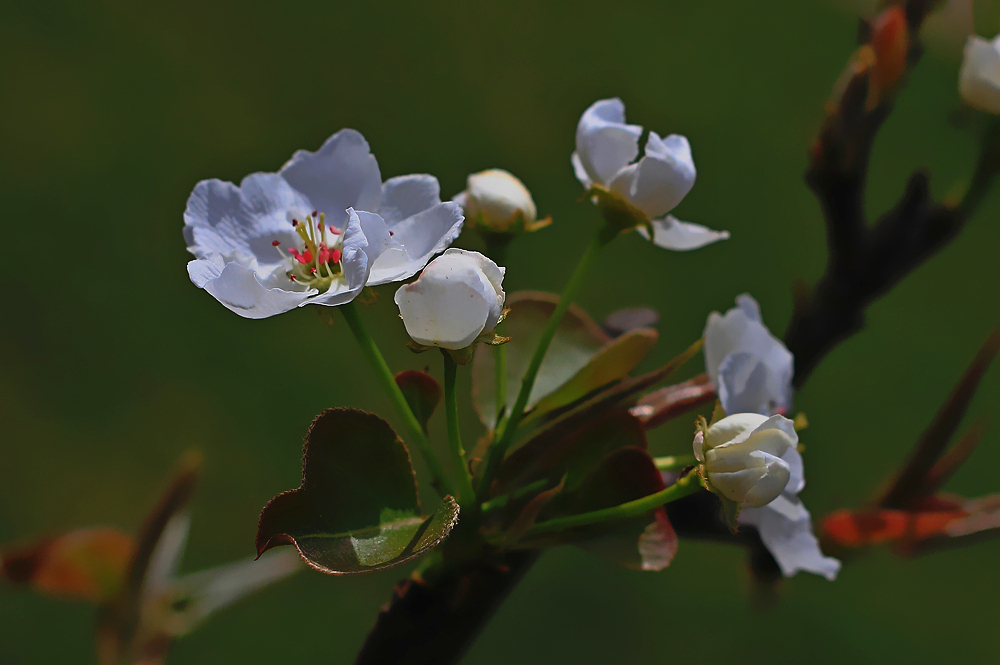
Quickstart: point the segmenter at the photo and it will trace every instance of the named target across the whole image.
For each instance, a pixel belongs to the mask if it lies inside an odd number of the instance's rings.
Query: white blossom
[[[415,281],[399,288],[394,297],[408,334],[418,344],[456,350],[465,348],[474,343],[481,334],[492,332],[501,318],[505,297],[502,286],[505,270],[480,253],[458,249],[449,249],[427,266]]]
[[[1000,114],[1000,35],[990,41],[972,34],[967,39],[964,50],[963,59],[959,74],[959,93],[964,102],[973,108],[993,114]]]
[[[641,126],[626,124],[624,104],[619,98],[599,100],[584,112],[578,124],[576,135],[576,149],[571,159],[576,176],[586,189],[598,188],[608,191],[648,218],[653,228],[652,241],[658,246],[674,250],[691,250],[729,237],[728,232],[714,231],[701,225],[681,221],[668,213],[681,202],[694,185],[696,173],[689,142],[685,136],[673,134],[663,138],[653,130],[649,132],[642,157],[636,160],[639,155],[639,142],[644,130]],[[648,231],[640,226],[638,231],[649,239]]]
[[[791,421],[781,416],[766,417],[758,414],[735,414],[723,418],[706,430],[697,432],[694,443],[694,452],[709,483],[720,494],[744,507],[753,508],[765,506],[780,495],[790,480],[790,466],[783,458],[790,450],[794,450],[798,439]]]
[[[481,226],[490,231],[503,233],[516,230],[518,223],[530,229],[535,223],[537,218],[537,209],[530,193],[521,180],[503,169],[490,169],[467,176],[467,189],[452,199],[465,210],[466,226]]]
[[[243,179],[239,186],[216,179],[199,182],[186,203],[184,235],[189,250],[196,258],[188,264],[189,276],[196,286],[205,289],[231,310],[247,318],[265,318],[305,304],[339,305],[351,301],[364,287],[406,279],[420,270],[432,256],[444,250],[460,233],[463,217],[456,203],[441,203],[437,179],[425,174],[396,177],[382,183],[378,165],[361,133],[347,129],[334,133],[317,152],[297,151],[278,173],[254,173]]]
[[[793,356],[762,322],[759,305],[748,293],[736,297],[737,307],[730,309],[724,316],[715,311],[709,315],[703,335],[706,372],[716,386],[723,409],[727,414],[742,413],[756,413],[771,415],[777,412],[787,412],[792,403]]]
[[[758,414],[737,414],[722,419],[706,430],[695,435],[694,453],[705,465],[710,482],[721,491],[721,487],[732,487],[730,498],[737,496],[749,479],[759,478],[756,493],[749,495],[758,502],[768,496],[774,497],[763,505],[753,505],[745,500],[738,516],[738,523],[756,528],[763,544],[775,559],[784,575],[789,578],[801,570],[821,575],[832,581],[837,577],[841,564],[837,559],[824,556],[812,529],[811,515],[798,496],[805,485],[803,460],[796,446],[798,438],[791,421],[778,415],[769,417]],[[740,455],[752,450],[761,451],[758,459],[743,478],[720,473],[719,468],[728,469],[725,464],[735,467]],[[782,476],[787,479],[782,488],[774,487]],[[727,454],[727,448],[737,448]]]

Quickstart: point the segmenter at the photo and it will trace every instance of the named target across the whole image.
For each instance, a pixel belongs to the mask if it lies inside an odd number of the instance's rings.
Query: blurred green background
[[[94,523],[136,529],[179,455],[193,446],[206,452],[206,474],[197,496],[186,571],[251,555],[258,511],[271,496],[298,483],[301,439],[312,416],[327,406],[352,405],[394,418],[339,315],[330,326],[313,306],[264,321],[243,320],[188,283],[181,229],[185,200],[197,180],[275,170],[298,148],[314,149],[341,126],[364,132],[386,177],[422,171],[437,175],[447,196],[462,189],[468,172],[504,167],[523,179],[554,226],[517,243],[508,263],[507,288],[559,290],[597,221],[568,165],[577,118],[596,98],[622,96],[631,122],[691,138],[699,182],[676,212],[681,218],[732,231],[732,240],[690,254],[663,252],[633,235],[614,243],[578,301],[598,319],[622,306],[650,305],[662,312],[661,339],[647,366],[664,361],[699,336],[708,311],[727,308],[741,291],[755,294],[773,331],[781,335],[790,315],[792,283],[817,279],[826,255],[818,206],[802,182],[806,151],[834,80],[854,47],[857,16],[818,2],[447,3],[3,2],[0,7],[0,205],[8,257],[0,267],[0,542]],[[767,612],[751,607],[742,550],[684,541],[672,567],[659,575],[620,570],[569,547],[546,553],[468,654],[468,663],[722,661],[794,663],[983,661],[998,653],[999,541],[909,561],[878,552],[848,562],[836,583],[802,573],[782,586],[782,603]],[[871,308],[867,330],[836,349],[797,396],[796,407],[808,413],[806,501],[814,516],[861,503],[907,451],[991,328],[1000,322],[1000,195],[991,196],[959,239]],[[342,579],[306,572],[227,611],[176,645],[171,663],[350,662],[403,569]],[[937,194],[947,194],[970,174],[977,134],[946,122],[957,106],[957,59],[929,54],[915,71],[875,148],[869,206],[876,213],[895,200],[912,168],[929,167]],[[0,591],[0,664],[92,663],[92,609],[6,588]],[[394,369],[438,367],[437,357],[411,355],[387,286],[364,312]],[[996,427],[947,489],[971,495],[1000,490],[1000,428]],[[656,452],[689,451],[689,422],[653,434]],[[1000,399],[1000,370],[992,371],[972,411],[989,414]],[[319,371],[332,379],[317,391],[310,380]],[[442,439],[445,423],[438,413],[431,433]],[[479,433],[470,414],[465,437]]]

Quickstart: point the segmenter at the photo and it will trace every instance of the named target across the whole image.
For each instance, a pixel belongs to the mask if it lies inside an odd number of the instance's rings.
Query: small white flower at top
[[[465,210],[466,227],[497,234],[513,234],[534,231],[550,224],[551,219],[537,220],[537,209],[530,192],[519,179],[503,169],[490,169],[467,176],[467,189],[452,199]]]
[[[1000,114],[1000,34],[991,41],[972,34],[967,38],[959,75],[959,90],[962,100],[971,107],[992,114]]]
[[[505,296],[501,285],[506,270],[479,252],[450,249],[429,264],[415,281],[399,288],[394,297],[408,334],[417,344],[429,347],[433,346],[456,351],[466,349],[478,341],[492,341],[495,337],[494,329],[503,316]]]
[[[706,372],[717,388],[720,402],[725,413],[760,413],[766,415],[788,412],[792,405],[793,356],[779,339],[775,337],[763,323],[758,302],[748,294],[742,294],[736,298],[737,306],[729,310],[723,315],[713,311],[708,317],[703,335]]]
[[[639,155],[639,142],[644,130],[641,126],[626,124],[624,104],[619,98],[599,100],[584,112],[578,124],[576,135],[576,149],[571,159],[576,176],[599,205],[609,223],[625,228],[635,228],[649,240],[648,224],[652,227],[654,245],[673,250],[692,250],[729,237],[728,232],[712,230],[704,226],[680,221],[668,213],[681,202],[694,185],[696,173],[689,142],[686,137],[675,134],[662,138],[654,131],[649,132],[643,156],[634,162]]]
[[[189,278],[231,310],[247,318],[266,318],[306,304],[339,305],[352,301],[365,287],[406,279],[420,270],[431,258],[451,244],[461,231],[463,216],[458,204],[441,202],[438,181],[431,175],[401,176],[382,182],[378,165],[361,133],[346,129],[331,136],[317,152],[297,151],[278,173],[254,173],[243,179],[239,186],[216,179],[199,182],[189,198],[184,215],[184,238],[195,259],[188,263]]]

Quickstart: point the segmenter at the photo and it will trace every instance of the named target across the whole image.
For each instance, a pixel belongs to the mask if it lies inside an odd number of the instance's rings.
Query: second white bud
[[[466,225],[472,227],[482,227],[489,231],[501,233],[515,232],[522,226],[529,229],[535,224],[537,216],[536,206],[530,193],[521,180],[503,169],[492,169],[469,175],[467,179],[467,189],[456,197],[455,201],[465,209]]]
[[[481,253],[452,248],[447,250],[424,269],[415,281],[399,288],[394,297],[408,334],[417,344],[455,350],[467,348],[482,335],[493,331],[501,317],[505,298],[502,285],[505,270]]]
[[[779,496],[786,487],[791,477],[790,465],[781,458],[797,445],[798,438],[791,421],[779,415],[768,417],[762,415],[744,413],[726,417],[696,434],[694,442],[694,454],[700,462],[703,476],[719,494],[747,508],[758,508],[768,504]]]

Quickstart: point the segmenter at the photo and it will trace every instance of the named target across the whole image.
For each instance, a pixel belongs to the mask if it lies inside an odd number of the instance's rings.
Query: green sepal
[[[653,232],[651,222],[646,214],[619,196],[598,185],[592,185],[584,195],[594,200],[607,224],[623,232],[631,230],[641,226],[645,228],[652,238]]]
[[[726,413],[722,407],[721,402],[717,400],[712,412],[711,417],[708,424],[708,427],[715,425],[719,421],[727,416]]]
[[[699,451],[703,462],[697,466],[697,471],[703,486],[719,498],[722,508],[723,520],[732,533],[736,533],[738,529],[738,517],[740,509],[740,504],[723,495],[712,485],[704,468],[704,460],[705,454],[703,445],[702,451]],[[696,426],[696,432],[700,432],[707,442],[707,431],[710,426],[703,416],[699,416]],[[715,412],[725,415],[717,401]],[[713,413],[712,425],[718,420],[715,413]]]

